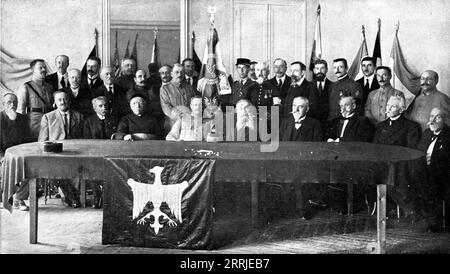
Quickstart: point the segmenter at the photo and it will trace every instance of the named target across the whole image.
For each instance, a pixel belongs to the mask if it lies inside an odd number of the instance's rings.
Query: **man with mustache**
[[[0,169],[2,164],[5,151],[7,148],[27,142],[27,138],[29,137],[28,130],[28,126],[26,116],[16,112],[17,108],[18,100],[16,95],[12,93],[6,93],[3,97],[3,104],[4,110],[0,112]],[[28,196],[28,184],[22,183],[13,196],[13,207],[22,211],[26,211],[29,209],[24,201]],[[0,171],[0,180],[2,175]]]
[[[39,135],[41,119],[44,114],[53,110],[53,104],[54,100],[53,95],[53,87],[44,80],[47,72],[45,61],[41,59],[35,59],[30,64],[32,72],[32,79],[21,86],[19,88],[17,92],[18,101],[17,112],[22,114],[26,114],[27,117],[30,136],[29,142],[33,142],[37,141]]]
[[[162,84],[160,92],[160,100],[162,109],[165,115],[164,132],[164,138],[170,130],[175,122],[183,116],[181,115],[188,114],[188,108],[189,110],[190,99],[195,95],[195,91],[193,90],[192,86],[186,83],[186,79],[184,73],[184,69],[182,65],[176,62],[173,66],[171,74],[172,80],[166,84]]]
[[[237,102],[242,99],[250,100],[250,94],[255,93],[258,87],[257,83],[250,79],[249,76],[250,64],[250,60],[246,58],[238,58],[235,66],[237,73],[239,77],[239,80],[234,81],[231,87],[232,89],[232,94],[223,96],[225,99],[224,100],[228,106],[236,106]]]
[[[68,69],[69,63],[69,57],[65,55],[60,55],[55,58],[55,63],[57,70],[57,72],[51,74],[46,76],[45,81],[50,84],[52,85],[54,91],[68,87],[70,84],[68,80],[67,67]]]
[[[190,84],[193,88],[195,90],[197,90],[197,86],[198,80],[197,72],[195,70],[195,65],[194,60],[190,58],[187,58],[182,61],[182,66],[183,64],[186,80],[186,82]]]
[[[77,69],[72,69],[68,71],[68,76],[70,85],[63,89],[69,96],[71,104],[71,109],[75,110],[81,113],[86,117],[87,117],[94,113],[91,102],[91,94],[88,88],[81,88],[81,71]]]
[[[356,82],[349,78],[347,73],[348,69],[347,60],[343,58],[338,58],[333,61],[334,72],[338,80],[330,85],[329,96],[329,111],[328,120],[330,121],[340,116],[340,112],[339,101],[341,97],[346,96],[350,96],[354,98],[356,102],[357,112],[360,113],[362,107],[361,106],[363,95],[362,87]]]
[[[255,107],[262,106],[272,106],[272,94],[273,90],[271,85],[269,81],[268,82],[269,69],[267,64],[261,62],[255,63],[255,73],[256,77],[257,77],[255,81],[258,85],[256,89],[251,90],[250,96],[250,100]]]
[[[419,123],[424,131],[427,127],[427,123],[429,120],[429,114],[433,108],[437,107],[447,112],[450,112],[450,97],[443,93],[439,91],[436,87],[439,80],[439,76],[438,73],[432,70],[426,70],[421,74],[420,81],[420,86],[421,90],[409,107],[406,116],[410,119]]]
[[[126,91],[118,85],[114,83],[115,78],[114,73],[114,69],[110,66],[106,66],[101,69],[100,76],[102,80],[102,85],[97,88],[93,93],[93,97],[103,96],[107,97],[109,110],[108,111],[119,119],[130,112],[129,106],[127,104],[126,95]]]
[[[364,75],[364,76],[357,80],[355,81],[359,83],[363,90],[363,96],[361,104],[364,107],[368,96],[370,92],[379,88],[378,84],[377,79],[374,74],[376,66],[375,62],[372,57],[368,56],[366,56],[361,59],[361,68]]]
[[[172,80],[171,71],[172,73],[172,68],[171,66],[166,64],[166,65],[161,66],[161,67],[158,72],[162,83],[161,82],[161,87],[164,85],[168,84]]]
[[[400,96],[404,98],[404,94],[400,91],[395,89],[391,86],[390,82],[392,75],[391,68],[384,66],[379,66],[376,70],[376,78],[378,83],[380,87],[377,89],[370,92],[367,99],[365,106],[365,116],[373,123],[371,124],[376,124],[383,121],[387,118],[386,113],[386,107],[388,99],[393,95]]]
[[[448,113],[439,108],[433,108],[430,113],[428,127],[424,132],[418,146],[419,149],[426,153],[427,170],[428,180],[427,184],[422,184],[422,189],[418,192],[425,198],[424,205],[429,225],[427,229],[432,232],[442,232],[444,223],[447,228],[450,223],[450,134],[450,128],[448,125]],[[445,212],[445,220],[443,217],[443,212]]]
[[[310,108],[309,113],[312,117],[316,118],[316,112],[318,99],[316,89],[314,85],[305,79],[306,73],[306,66],[302,62],[296,61],[291,64],[291,85],[287,93],[285,103],[283,107],[283,112],[282,117],[284,118],[289,117],[292,109],[292,105],[294,98],[301,96],[308,99]]]
[[[273,63],[275,76],[269,80],[273,87],[273,105],[278,105],[278,106],[283,104],[286,97],[286,95],[291,83],[291,77],[286,75],[287,67],[287,63],[284,59],[280,58],[276,58]]]
[[[255,66],[257,63],[256,61],[253,61],[249,62],[250,66],[249,64],[249,69],[248,76],[250,80],[255,81],[257,80],[257,77],[255,71]]]
[[[315,61],[313,71],[313,83],[316,87],[318,99],[316,114],[317,117],[321,123],[324,130],[327,128],[327,120],[329,112],[329,89],[332,82],[326,77],[328,70],[328,66],[325,60],[320,59]]]
[[[91,55],[86,62],[87,76],[82,77],[80,85],[81,89],[86,90],[86,89],[90,91],[91,96],[95,97],[94,95],[96,89],[103,85],[103,81],[101,80],[99,75],[101,66],[101,61],[98,57],[92,56]]]
[[[134,85],[134,78],[136,71],[136,62],[134,59],[130,58],[124,58],[121,63],[121,75],[116,78],[115,80],[115,84],[116,84],[126,91],[131,89]]]

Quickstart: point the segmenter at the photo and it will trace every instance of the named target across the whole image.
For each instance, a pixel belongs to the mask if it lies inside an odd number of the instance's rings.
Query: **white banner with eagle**
[[[212,223],[212,184],[214,160],[204,159],[159,159],[137,158],[106,158],[109,177],[105,184],[102,244],[120,244],[128,246],[137,246],[171,248],[206,249],[211,247]]]

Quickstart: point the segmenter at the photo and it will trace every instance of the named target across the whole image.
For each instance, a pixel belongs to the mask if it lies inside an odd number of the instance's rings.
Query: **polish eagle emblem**
[[[133,220],[135,220],[143,211],[148,202],[152,202],[154,209],[150,212],[138,220],[136,224],[145,225],[148,221],[151,228],[153,228],[156,235],[163,226],[159,221],[160,216],[169,221],[166,223],[172,227],[177,226],[177,222],[160,210],[161,203],[165,202],[169,208],[171,213],[175,216],[175,219],[182,223],[181,202],[183,192],[188,186],[188,181],[183,181],[182,183],[178,184],[163,185],[161,179],[161,174],[164,168],[160,166],[156,166],[149,170],[150,172],[155,174],[155,180],[153,184],[147,184],[135,181],[132,178],[128,179],[127,184],[131,187],[133,194]],[[154,216],[154,222],[150,224],[150,217]]]

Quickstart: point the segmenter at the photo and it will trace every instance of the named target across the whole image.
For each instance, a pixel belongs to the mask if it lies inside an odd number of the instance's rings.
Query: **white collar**
[[[303,82],[305,78],[305,76],[304,76],[297,82],[294,83],[299,86],[303,83]]]
[[[369,84],[371,87],[374,79],[374,75],[376,74],[372,74],[372,75],[368,77],[364,76],[364,85],[367,81],[367,79],[369,80]]]
[[[338,77],[338,80],[341,80],[348,76],[347,72],[344,76],[340,77]]]
[[[58,70],[57,73],[58,79],[60,79],[64,76],[65,79],[68,79],[68,73],[66,72],[65,74],[61,74]]]
[[[67,115],[65,114],[69,115],[70,113],[69,112],[71,111],[67,110],[66,112],[62,112],[62,111],[58,109],[59,113],[62,115]]]
[[[394,121],[400,118],[401,114],[397,115],[399,116],[392,118],[388,118],[392,121]]]
[[[343,118],[348,119],[354,116],[355,114],[355,112],[352,113],[346,117]]]
[[[285,74],[281,77],[276,76],[277,83],[280,79],[282,82],[283,85],[286,78],[286,74]]]
[[[111,87],[113,91],[114,89],[114,84],[107,85],[104,81],[104,85],[109,92],[109,88]]]
[[[96,80],[98,79],[99,75],[100,74],[98,74],[94,75],[93,77],[90,77],[88,74],[88,79],[92,81],[93,80],[97,81]]]
[[[297,120],[295,120],[295,122],[299,122],[303,121],[306,117],[306,115],[302,117]]]
[[[97,117],[101,120],[105,120],[106,117],[104,116],[100,116],[100,115],[96,113]]]

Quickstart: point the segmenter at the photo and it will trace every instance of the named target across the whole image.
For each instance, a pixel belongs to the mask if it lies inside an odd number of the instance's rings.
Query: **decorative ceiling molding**
[[[111,20],[110,27],[111,25],[111,29],[139,29],[152,30],[156,27],[160,30],[180,30],[180,21],[162,21],[130,20]]]

